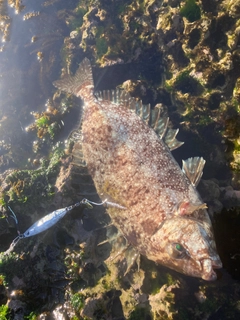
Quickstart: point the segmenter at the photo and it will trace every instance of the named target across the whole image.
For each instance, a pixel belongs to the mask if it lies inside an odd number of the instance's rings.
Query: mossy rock
[[[199,6],[197,5],[195,0],[186,0],[185,3],[185,4],[180,10],[180,12],[181,16],[186,17],[189,22],[193,22],[200,19],[201,17],[201,11]]]

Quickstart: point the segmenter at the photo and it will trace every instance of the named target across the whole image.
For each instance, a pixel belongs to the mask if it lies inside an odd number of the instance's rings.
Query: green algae
[[[180,9],[180,13],[182,16],[187,18],[189,22],[193,22],[200,19],[201,17],[201,10],[199,6],[197,5],[195,0],[186,0],[185,3],[185,5]]]
[[[56,122],[54,122],[50,125],[49,125],[47,129],[48,133],[49,134],[51,139],[54,140],[54,137],[55,139],[57,133],[59,132],[59,128],[60,128],[58,123]]]
[[[74,294],[71,298],[71,300],[70,300],[72,305],[75,310],[79,312],[83,307],[84,306],[84,302],[86,298],[83,294],[79,293]]]
[[[0,253],[0,271],[1,279],[4,279],[4,285],[10,285],[14,276],[18,276],[20,277],[22,276],[22,272],[24,265],[24,263],[15,252],[12,252],[6,255],[4,253]]]
[[[133,310],[130,314],[130,315],[128,319],[131,320],[142,320],[151,319],[151,314],[149,310],[147,309],[149,308],[143,307],[136,307],[135,310]]]
[[[183,71],[179,73],[175,80],[173,85],[175,89],[180,91],[183,93],[189,93],[193,95],[194,96],[196,96],[202,93],[203,92],[203,88],[200,82],[192,76],[190,74],[191,70],[186,69],[188,70],[183,70]]]
[[[5,276],[0,274],[0,286],[4,285],[5,287],[7,284],[5,278]]]
[[[8,196],[8,203],[10,206],[14,203],[18,203],[19,202],[23,204],[27,203],[29,205],[39,202],[41,202],[43,198],[47,201],[51,199],[54,194],[54,184],[60,169],[60,160],[63,156],[64,152],[62,148],[56,148],[50,155],[50,160],[43,161],[42,165],[39,169],[33,170],[16,170],[9,174],[6,180],[10,187],[8,191],[5,191],[2,195],[2,203],[5,204],[6,203],[6,199]]]
[[[45,115],[43,116],[38,119],[36,119],[36,123],[37,127],[42,128],[44,128],[48,126],[49,122],[49,117]]]
[[[2,193],[1,195],[0,202],[0,206],[1,206],[5,208],[7,208],[7,205],[6,194]]]
[[[35,312],[31,312],[30,314],[24,317],[24,319],[29,320],[37,320],[37,316],[38,317],[36,313]]]
[[[81,27],[83,23],[83,18],[84,16],[87,12],[87,10],[85,6],[82,6],[78,7],[74,13],[75,13],[75,17],[70,21],[70,26],[71,30],[75,30]]]
[[[0,308],[0,319],[3,320],[9,320],[11,319],[10,314],[10,310],[7,305],[1,305]]]
[[[105,55],[107,53],[108,49],[108,44],[105,38],[101,37],[103,38],[97,38],[96,41],[96,45],[97,55],[99,59],[103,57],[103,55]]]

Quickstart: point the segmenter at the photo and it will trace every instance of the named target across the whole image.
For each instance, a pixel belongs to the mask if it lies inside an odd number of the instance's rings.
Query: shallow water
[[[7,41],[2,42],[2,50],[0,60],[0,71],[1,77],[0,81],[1,95],[0,107],[1,123],[1,138],[6,144],[10,144],[16,154],[19,152],[24,155],[22,160],[17,162],[17,166],[23,167],[27,165],[27,159],[33,157],[32,147],[34,136],[26,133],[26,129],[30,124],[34,122],[33,112],[42,112],[46,110],[46,102],[52,95],[54,91],[52,81],[58,77],[60,64],[61,62],[60,57],[64,36],[69,35],[69,30],[63,18],[58,17],[59,12],[65,9],[60,0],[53,5],[45,6],[46,1],[29,1],[25,7],[20,13],[16,14],[16,9],[7,5],[7,1],[3,1],[6,3],[4,14],[10,16],[10,31]],[[68,1],[69,9],[75,5],[78,1]],[[25,18],[27,14],[33,14],[32,18]],[[75,112],[70,121],[77,118]],[[66,138],[69,132],[63,134]],[[66,117],[67,125],[69,121]],[[40,59],[41,54],[44,57]]]
[[[66,111],[59,111],[57,121],[59,129],[53,139],[38,137],[36,131],[29,132],[25,129],[34,122],[33,112],[41,113],[46,111],[46,104],[48,99],[53,100],[53,96],[56,90],[51,83],[59,77],[61,67],[66,63],[62,47],[65,39],[74,28],[68,23],[73,10],[80,1],[73,1],[52,1],[51,6],[45,0],[37,1],[23,1],[25,8],[19,13],[15,15],[15,9],[6,4],[3,13],[11,18],[8,40],[2,43],[3,50],[0,54],[0,157],[1,161],[0,172],[4,173],[6,169],[13,168],[19,169],[34,168],[34,160],[49,156],[54,146],[60,141],[64,147],[64,142],[74,128],[78,126],[80,113],[78,100],[73,100],[70,107],[66,106]],[[160,266],[156,267],[144,258],[142,262],[146,275],[148,268],[155,268],[162,277],[158,275],[157,280],[163,285],[166,274],[181,282],[182,287],[174,289],[175,295],[175,308],[179,311],[172,319],[233,319],[239,317],[240,311],[239,303],[240,295],[240,253],[239,249],[240,237],[240,230],[239,207],[223,207],[222,211],[212,216],[218,250],[223,263],[223,269],[217,271],[218,279],[215,283],[208,283],[202,280],[191,278],[166,269]],[[162,78],[161,68],[155,64],[156,55],[153,49],[147,51],[146,66],[138,61],[103,68],[93,67],[94,79],[98,89],[113,89],[118,85],[129,79],[136,80],[142,78],[146,81],[160,83]],[[216,137],[209,126],[204,130],[194,133],[185,129],[181,131],[180,117],[171,101],[171,94],[165,91],[162,95],[158,92],[156,100],[170,106],[170,111],[174,125],[180,126],[179,140],[185,141],[185,145],[173,153],[178,162],[191,156],[203,155],[215,145],[222,149],[221,139],[220,135]],[[206,170],[203,179],[218,179],[222,188],[226,187],[225,182],[231,180],[231,171],[226,164],[221,165],[215,169],[209,161],[206,166]],[[77,48],[74,53],[73,63],[70,64],[70,71],[75,71],[79,63],[86,54],[81,49]],[[98,228],[101,222],[94,222],[94,214],[90,217],[83,217],[83,225],[89,230]],[[141,289],[147,294],[152,294],[155,280],[151,278],[150,282],[145,281]],[[147,89],[143,102],[154,104],[154,99],[151,90]],[[204,142],[199,148],[194,141],[200,136],[207,141],[207,150],[203,150]],[[58,241],[65,246],[71,245],[72,238],[63,233],[63,239]],[[34,11],[36,15],[29,19],[24,20],[25,15]],[[208,298],[201,303],[199,292]],[[39,314],[42,306],[40,302],[37,306]],[[34,147],[37,140],[39,146],[36,151]],[[123,288],[129,286],[123,281]],[[51,103],[55,109],[57,102]],[[56,237],[61,237],[58,231]],[[144,319],[150,319],[148,315]]]

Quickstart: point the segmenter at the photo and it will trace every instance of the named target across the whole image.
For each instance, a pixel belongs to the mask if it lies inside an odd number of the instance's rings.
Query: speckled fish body
[[[89,172],[93,179],[98,193],[103,200],[107,199],[120,205],[121,208],[114,207],[107,209],[112,221],[120,230],[130,244],[136,248],[139,253],[158,263],[188,275],[202,278],[206,280],[216,280],[216,275],[213,269],[221,267],[221,262],[217,252],[211,224],[205,205],[202,201],[194,185],[194,177],[191,181],[191,169],[197,170],[196,163],[200,165],[204,160],[199,157],[184,163],[187,175],[181,170],[164,141],[133,111],[123,106],[124,102],[114,103],[108,100],[98,100],[93,93],[93,85],[91,67],[88,60],[84,59],[75,76],[54,82],[55,86],[81,97],[84,101],[82,124],[82,150]],[[195,181],[201,177],[201,167],[198,171],[199,176]]]

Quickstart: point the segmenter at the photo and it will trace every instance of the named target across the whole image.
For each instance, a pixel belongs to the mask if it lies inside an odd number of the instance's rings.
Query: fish
[[[99,196],[102,200],[107,200],[117,205],[106,208],[112,222],[124,236],[130,246],[136,250],[137,256],[142,255],[159,264],[189,276],[201,278],[208,281],[217,280],[216,270],[223,266],[217,251],[211,221],[207,211],[207,206],[202,200],[196,188],[201,178],[205,161],[202,157],[195,157],[184,160],[182,170],[170,152],[183,144],[175,138],[178,130],[169,128],[167,117],[162,117],[160,104],[151,110],[150,105],[143,105],[141,101],[136,100],[123,90],[108,90],[98,93],[94,91],[94,84],[91,64],[88,59],[84,58],[74,76],[68,75],[64,78],[53,82],[54,86],[61,90],[75,95],[83,100],[83,106],[80,137],[83,160],[93,180]]]

